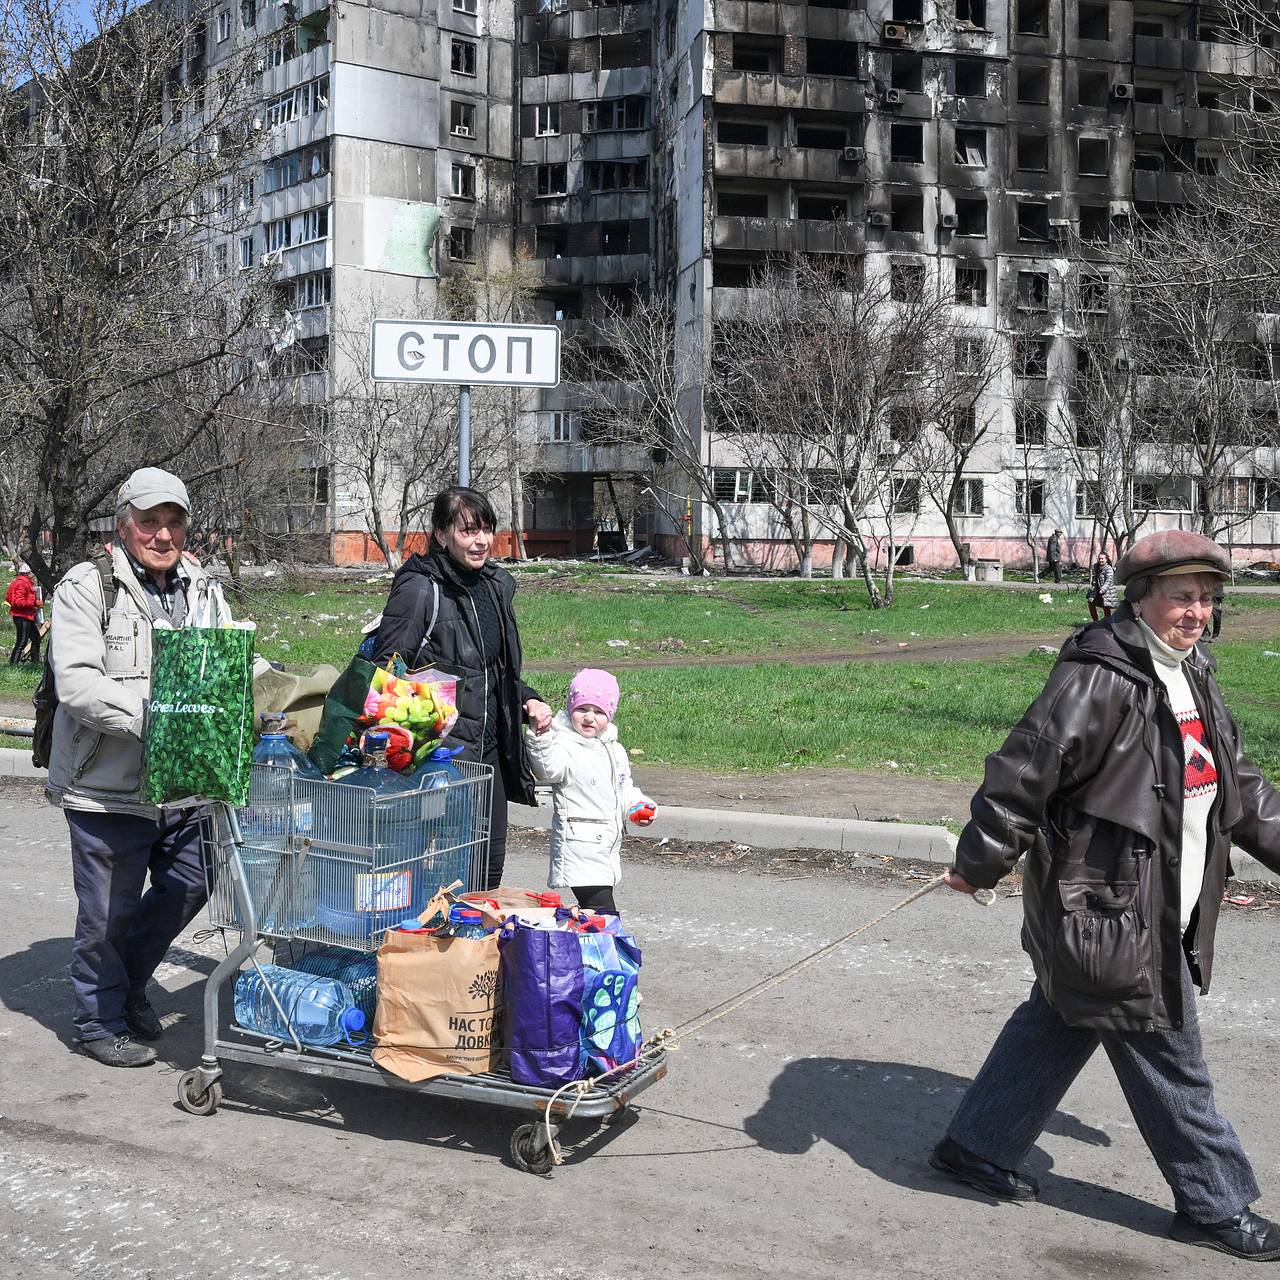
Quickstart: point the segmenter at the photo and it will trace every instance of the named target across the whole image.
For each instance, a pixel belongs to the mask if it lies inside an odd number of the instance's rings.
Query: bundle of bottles
[[[340,770],[328,781],[287,735],[282,713],[263,714],[262,733],[253,755],[255,768],[249,804],[240,814],[244,845],[240,857],[261,930],[288,934],[319,927],[348,943],[372,937],[423,906],[439,886],[470,879],[471,850],[478,843],[476,793],[452,758],[457,752],[438,744],[412,773],[396,772],[388,763],[389,733],[381,728],[368,729],[361,737],[362,764]],[[293,837],[307,837],[305,852]]]

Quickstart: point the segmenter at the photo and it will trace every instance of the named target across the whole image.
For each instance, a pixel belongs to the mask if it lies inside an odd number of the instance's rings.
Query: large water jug
[[[321,789],[324,798],[315,814],[311,860],[317,883],[316,918],[319,924],[356,945],[383,930],[395,927],[403,917],[422,910],[436,886],[422,862],[428,839],[420,797],[413,783],[387,766],[387,734],[371,730],[365,734],[365,764],[337,781],[342,784]]]
[[[276,959],[286,967],[297,971],[338,980],[350,989],[355,1004],[364,1014],[368,1025],[372,1024],[376,1008],[376,954],[355,952],[342,948],[325,946],[309,947],[294,955],[298,948],[292,945],[277,949]]]
[[[360,1045],[365,1039],[366,1016],[356,1005],[351,989],[341,982],[273,965],[264,965],[260,972],[253,968],[242,973],[236,983],[234,1005],[236,1023],[243,1027],[287,1041],[291,1040],[290,1025],[302,1044],[321,1047],[342,1044]],[[283,1019],[267,988],[268,982],[287,1018]]]
[[[473,887],[471,877],[473,849],[471,843],[475,837],[475,787],[466,784],[462,773],[453,759],[459,749],[436,748],[412,777],[423,798],[422,810],[431,857],[428,869],[441,887],[459,880],[466,886]]]
[[[292,788],[292,778],[318,779],[323,776],[308,756],[292,743],[285,733],[283,713],[265,713],[260,717],[261,737],[253,752],[253,765],[266,767],[253,769],[249,802],[241,814],[241,824],[246,843],[261,847],[284,848],[289,834],[308,835],[312,825],[311,797]]]

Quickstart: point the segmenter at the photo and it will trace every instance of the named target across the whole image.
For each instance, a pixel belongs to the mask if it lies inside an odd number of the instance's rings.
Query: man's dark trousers
[[[173,941],[198,913],[207,896],[200,841],[200,820],[206,809],[163,810],[156,819],[126,814],[63,810],[70,828],[73,881],[79,903],[71,966],[77,1037],[83,1041],[113,1037],[126,1031],[125,1001],[130,992],[141,993]]]
[[[1181,1029],[1149,1032],[1098,1031],[1067,1026],[1046,1001],[1037,982],[1028,1000],[1013,1012],[951,1122],[947,1135],[980,1157],[1005,1169],[1016,1169],[1029,1152],[1053,1111],[1099,1045],[1105,1048],[1139,1130],[1173,1192],[1176,1207],[1199,1223],[1214,1223],[1234,1216],[1260,1195],[1252,1168],[1230,1123],[1217,1111],[1202,1051],[1191,976],[1183,964],[1184,1023]]]

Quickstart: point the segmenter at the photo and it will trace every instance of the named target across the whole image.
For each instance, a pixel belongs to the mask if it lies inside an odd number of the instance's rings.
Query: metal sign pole
[[[459,387],[459,451],[458,482],[461,487],[470,487],[470,429],[471,389],[470,385],[464,384]]]

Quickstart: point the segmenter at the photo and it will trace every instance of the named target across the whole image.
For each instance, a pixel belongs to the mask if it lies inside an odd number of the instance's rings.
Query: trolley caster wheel
[[[639,1121],[640,1116],[639,1112],[634,1106],[624,1105],[602,1120],[603,1126],[611,1129],[615,1128],[620,1129],[629,1127]]]
[[[540,1136],[545,1132],[541,1124],[526,1124],[517,1128],[512,1135],[510,1150],[513,1160],[517,1167],[523,1171],[536,1174],[548,1174],[555,1165],[550,1147],[541,1144]]]
[[[190,1114],[204,1116],[212,1115],[221,1103],[223,1094],[221,1082],[217,1080],[203,1088],[198,1072],[191,1070],[184,1073],[179,1079],[178,1099],[181,1107]]]

